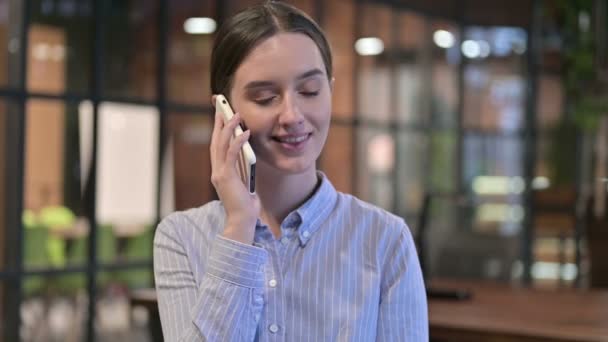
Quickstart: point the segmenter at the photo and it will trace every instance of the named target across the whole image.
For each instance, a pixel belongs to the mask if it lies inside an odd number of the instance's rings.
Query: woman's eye
[[[256,99],[253,101],[259,105],[263,105],[262,106],[270,104],[275,97],[273,96],[271,97],[264,98],[258,99]]]
[[[319,91],[301,91],[300,94],[306,97],[313,97],[318,95],[319,93]]]

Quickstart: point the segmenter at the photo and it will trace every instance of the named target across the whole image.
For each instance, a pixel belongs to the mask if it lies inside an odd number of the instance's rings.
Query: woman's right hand
[[[250,194],[238,173],[237,162],[242,146],[248,139],[251,131],[246,131],[238,137],[234,137],[234,130],[240,121],[240,116],[237,112],[229,122],[224,123],[223,115],[216,107],[215,120],[210,147],[211,167],[211,181],[224,207],[226,214],[226,218],[223,236],[246,244],[252,244],[257,220],[260,214],[261,206],[259,198],[256,194]],[[215,105],[215,95],[212,101]]]

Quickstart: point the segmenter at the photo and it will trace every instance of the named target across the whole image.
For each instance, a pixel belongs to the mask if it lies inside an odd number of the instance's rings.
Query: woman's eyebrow
[[[319,75],[323,75],[323,71],[317,68],[313,68],[315,69],[312,69],[303,73],[296,77],[296,80],[301,80],[312,76]]]
[[[258,88],[272,87],[276,84],[275,82],[266,80],[255,80],[257,81],[252,81],[248,83],[243,87],[248,90]],[[296,77],[296,80],[300,80],[308,78],[312,76],[321,75],[323,75],[323,71],[317,68],[315,68],[301,74]]]
[[[271,87],[275,85],[275,83],[271,81],[252,81],[248,83],[247,83],[244,88],[248,90],[251,89],[269,87]]]

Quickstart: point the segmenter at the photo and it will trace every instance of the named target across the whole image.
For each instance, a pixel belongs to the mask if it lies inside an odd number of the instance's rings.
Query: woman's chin
[[[305,160],[291,159],[287,160],[276,160],[271,163],[263,163],[269,166],[277,172],[286,174],[290,174],[294,175],[297,174],[301,174],[311,170],[315,170],[316,166],[314,161]]]

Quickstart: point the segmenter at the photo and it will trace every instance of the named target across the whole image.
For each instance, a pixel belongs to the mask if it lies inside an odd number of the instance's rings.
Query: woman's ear
[[[217,95],[212,95],[211,99],[211,103],[213,107],[215,107],[215,103],[216,101]]]
[[[332,77],[330,81],[330,92],[333,93],[334,86],[335,82],[335,77]]]

